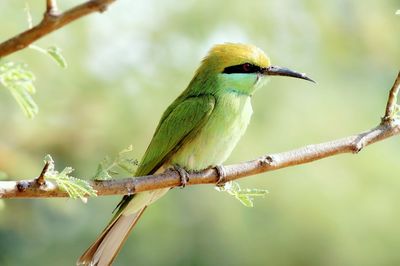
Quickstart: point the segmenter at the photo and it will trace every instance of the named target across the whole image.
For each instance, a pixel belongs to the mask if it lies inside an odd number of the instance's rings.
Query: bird
[[[235,43],[221,43],[213,46],[202,61],[194,76],[187,87],[172,103],[165,111],[161,118],[150,143],[136,171],[135,176],[150,175],[160,173],[172,168],[177,169],[181,176],[183,185],[185,184],[184,174],[188,171],[199,171],[212,167],[216,167],[222,178],[224,171],[222,164],[228,157],[246,130],[253,112],[251,102],[252,96],[259,88],[263,86],[270,76],[287,76],[315,82],[304,74],[286,68],[271,65],[269,57],[259,48],[251,44]],[[77,265],[94,265],[103,266],[112,264],[127,238],[130,232],[147,207],[167,193],[170,188],[164,188],[125,196],[117,206],[118,210],[110,222],[97,239],[83,254],[77,261]]]

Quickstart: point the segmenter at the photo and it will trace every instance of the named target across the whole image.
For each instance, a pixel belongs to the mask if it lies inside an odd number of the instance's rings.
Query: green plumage
[[[230,154],[245,131],[249,123],[252,112],[250,99],[255,90],[262,85],[265,78],[264,72],[270,64],[266,55],[259,49],[251,45],[237,44],[222,44],[214,47],[203,61],[187,88],[167,109],[162,116],[158,126],[137,170],[136,175],[140,176],[153,174],[164,170],[176,164],[188,170],[200,170],[222,164]],[[79,259],[78,264],[91,265],[107,265],[111,264],[130,231],[146,207],[164,195],[170,189],[160,189],[152,191],[138,193],[133,196],[125,196],[121,202],[118,211],[109,225],[100,236]]]
[[[179,149],[187,145],[194,138],[198,135],[202,128],[208,121],[210,116],[213,112],[216,102],[215,97],[211,95],[201,95],[203,96],[189,97],[185,99],[178,100],[171,105],[164,114],[156,130],[152,140],[143,158],[143,161],[138,169],[136,173],[137,176],[150,174],[153,173],[163,165],[166,164],[171,164],[171,160],[173,160],[174,156]]]

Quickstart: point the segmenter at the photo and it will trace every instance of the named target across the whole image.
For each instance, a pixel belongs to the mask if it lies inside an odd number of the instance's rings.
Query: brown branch
[[[58,8],[56,0],[46,0],[46,13],[44,14],[54,15],[52,16],[57,15],[58,11]]]
[[[397,98],[398,92],[400,88],[400,70],[391,89],[389,93],[389,96],[384,117],[383,118],[384,121],[386,121],[390,119],[392,119],[396,109],[397,103]]]
[[[275,170],[291,166],[303,164],[343,153],[357,153],[366,146],[391,137],[400,134],[400,121],[393,118],[394,113],[390,112],[390,117],[382,121],[380,125],[368,131],[351,136],[323,143],[310,145],[297,149],[280,153],[267,155],[254,160],[242,163],[225,166],[224,168],[226,175],[223,181],[225,182],[257,174]],[[101,181],[90,181],[90,183],[97,192],[98,196],[111,195],[121,195],[163,188],[180,186],[181,182],[180,175],[175,171],[170,170],[161,174],[113,180]],[[53,183],[49,181],[42,185],[38,184],[37,179],[22,181],[0,181],[0,198],[37,198],[60,197],[67,197],[69,196]],[[211,184],[217,184],[219,177],[218,171],[214,168],[210,168],[196,173],[188,173],[189,180],[186,185]],[[393,87],[389,95],[388,104],[392,105],[389,110],[395,110],[396,103],[393,99]],[[400,74],[396,80],[395,84],[399,84],[400,80]]]
[[[225,182],[257,174],[280,169],[291,166],[303,164],[342,153],[356,153],[366,146],[381,140],[400,134],[400,125],[399,120],[391,123],[384,123],[366,132],[336,140],[323,143],[310,145],[297,149],[281,153],[267,155],[254,160],[242,163],[225,166],[226,175],[224,179]],[[176,171],[168,171],[162,174],[121,179],[102,181],[90,181],[90,183],[97,192],[98,196],[113,195],[121,195],[163,188],[180,186],[182,180]],[[36,180],[18,181],[0,181],[0,197],[5,198],[37,198],[60,197],[69,197],[66,193],[61,190],[53,183],[47,180],[45,186],[38,186]],[[196,173],[188,173],[189,180],[186,185],[211,184],[215,184],[219,181],[219,176],[216,170],[213,168]]]
[[[116,0],[91,0],[70,9],[62,13],[58,12],[57,4],[55,0],[47,0],[46,5],[46,11],[41,22],[34,27],[23,32],[0,44],[0,58],[25,48],[40,38],[68,24],[77,19],[94,12],[104,12],[108,6]]]

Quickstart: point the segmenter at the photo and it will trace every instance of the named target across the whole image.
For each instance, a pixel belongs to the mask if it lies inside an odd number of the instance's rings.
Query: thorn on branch
[[[50,161],[46,161],[46,162],[39,176],[35,179],[36,183],[40,186],[44,185],[46,183],[45,179],[45,175],[50,165]]]
[[[59,12],[56,0],[46,0],[46,9],[45,16],[48,17],[55,17],[61,14]]]
[[[396,113],[397,108],[397,97],[400,87],[400,70],[391,89],[389,93],[385,114],[383,118],[381,123],[383,124],[387,123],[391,124],[394,121]]]

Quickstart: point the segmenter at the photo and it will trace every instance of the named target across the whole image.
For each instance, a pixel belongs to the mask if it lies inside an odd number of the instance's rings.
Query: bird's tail
[[[111,264],[120,250],[122,246],[126,240],[130,232],[136,223],[147,206],[146,205],[134,213],[124,214],[124,211],[117,217],[107,226],[102,233],[96,240],[83,254],[77,261],[77,265],[100,266],[107,266]]]
[[[145,192],[138,193],[131,196],[125,196],[118,206],[119,208],[116,214],[112,220],[102,233],[96,240],[84,253],[77,261],[77,265],[98,266],[108,266],[113,262],[132,229],[142,214],[146,207],[164,195],[169,191],[169,187],[165,189],[161,189]]]

